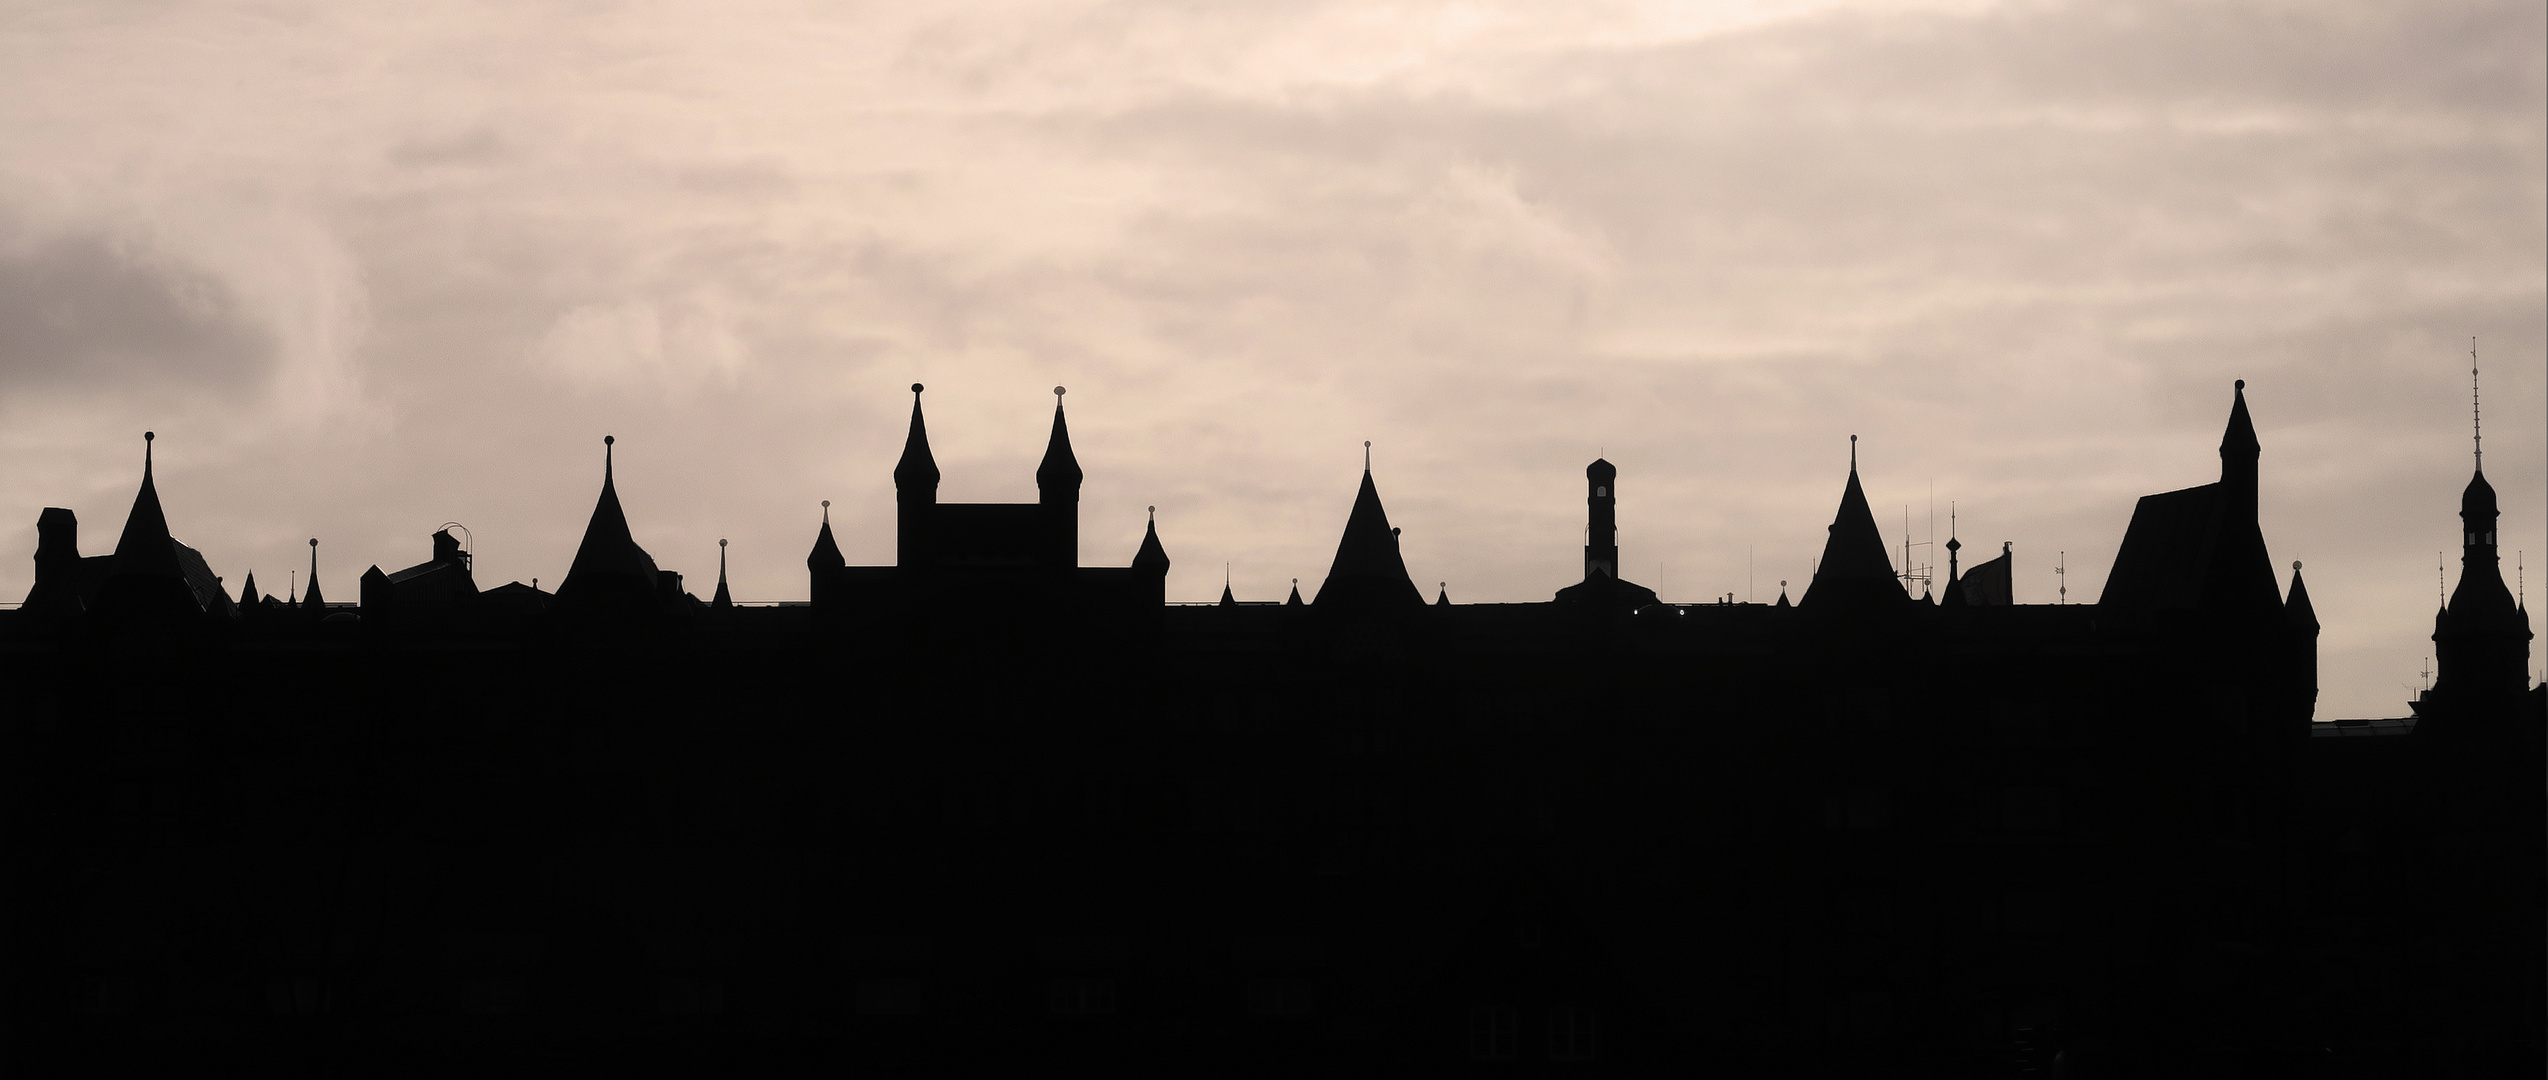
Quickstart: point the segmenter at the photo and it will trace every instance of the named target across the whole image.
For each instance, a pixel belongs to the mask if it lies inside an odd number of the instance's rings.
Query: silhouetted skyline
[[[562,579],[581,532],[595,440],[616,434],[626,503],[654,556],[697,577],[725,549],[735,597],[799,599],[804,523],[827,498],[847,557],[872,563],[892,551],[891,460],[912,380],[937,394],[949,501],[1026,500],[1050,385],[1072,387],[1089,553],[1138,544],[1151,505],[1178,548],[1171,597],[1261,599],[1323,569],[1368,439],[1417,584],[1464,601],[1531,601],[1571,582],[1582,465],[1606,457],[1636,485],[1621,537],[1622,574],[1673,599],[1768,598],[1820,551],[1825,489],[1861,435],[1869,506],[1890,545],[1958,509],[1969,556],[2014,542],[2017,600],[2098,592],[2135,499],[2204,464],[2186,437],[2212,430],[2219,386],[2250,379],[2276,480],[2260,496],[2277,557],[2305,559],[2328,634],[2327,701],[2348,715],[2380,712],[2416,682],[2455,476],[2432,448],[2464,429],[2464,353],[2476,336],[2500,408],[2492,473],[2505,490],[2543,488],[2542,16],[2535,4],[2313,5],[2301,10],[2035,5],[1916,10],[1861,4],[1146,7],[1096,2],[822,13],[734,6],[316,13],[297,23],[205,4],[97,21],[78,5],[11,24],[0,131],[0,514],[26,549],[40,508],[128,501],[134,434],[160,432],[172,512],[224,576],[286,587],[317,535],[330,585],[393,563],[446,520],[465,524],[489,582]],[[2548,517],[2517,505],[2503,527],[2509,551],[2548,552]],[[0,564],[0,595],[23,596],[32,567]]]

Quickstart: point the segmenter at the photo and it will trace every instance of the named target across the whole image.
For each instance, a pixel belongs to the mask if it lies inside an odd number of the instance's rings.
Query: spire
[[[2480,411],[2479,370],[2477,359],[2476,339],[2473,335],[2470,353],[2472,360],[2472,423],[2474,470],[2481,475],[2483,462],[2482,447],[2482,416]]]
[[[1792,607],[1786,591],[1787,582],[1783,580],[1780,583],[1781,591],[1774,608],[1785,610]]]
[[[137,576],[183,580],[183,574],[155,486],[151,448],[155,440],[155,432],[145,432],[145,469],[140,487],[115,550],[111,574],[118,577]]]
[[[1071,501],[1076,501],[1077,490],[1083,479],[1083,473],[1074,456],[1061,399],[1067,388],[1055,386],[1056,405],[1047,449],[1036,473],[1036,481],[1047,502],[1056,501],[1054,488],[1067,486]],[[914,432],[917,439],[920,428],[915,410]],[[928,453],[924,444],[921,452]]]
[[[633,600],[641,595],[650,603],[657,593],[657,568],[653,560],[633,539],[615,487],[613,456],[615,437],[605,435],[605,477],[597,503],[571,566],[557,593],[561,601],[581,601],[599,587]]]
[[[924,486],[930,489],[934,499],[934,489],[940,481],[940,474],[930,450],[919,396],[924,389],[923,384],[916,382],[910,385],[914,398],[905,448],[892,476],[898,489]]]
[[[1820,560],[1800,605],[1819,606],[1845,597],[1883,602],[1905,598],[1862,488],[1856,465],[1856,436],[1851,437],[1851,468]]]
[[[251,608],[259,603],[261,599],[252,570],[246,576],[241,595],[238,603],[243,610]]]
[[[2237,454],[2252,458],[2261,452],[2261,445],[2258,440],[2243,393],[2244,379],[2234,380],[2234,404],[2219,449],[2225,461]]]
[[[308,542],[311,552],[309,575],[311,579],[309,586],[303,590],[301,597],[304,608],[314,615],[323,613],[325,602],[322,592],[317,571],[318,566],[316,558],[319,542],[314,536]]]
[[[1434,607],[1446,607],[1450,606],[1450,602],[1447,597],[1447,581],[1440,583],[1440,590],[1434,603]]]
[[[1954,534],[1954,514],[1951,508],[1951,524],[1950,539],[1945,546],[1950,556],[1950,576],[1940,601],[1943,607],[1964,607],[1968,602],[1960,577],[1960,564],[1959,555],[1961,544]]]
[[[1366,598],[1385,605],[1415,607],[1424,604],[1405,567],[1398,543],[1398,531],[1389,524],[1369,468],[1369,445],[1366,441],[1366,467],[1326,583],[1321,586],[1320,604],[1339,599],[1359,602]]]
[[[719,540],[720,556],[717,586],[711,602],[711,609],[719,611],[730,610],[733,606],[727,578],[727,540],[722,538]]]
[[[1237,605],[1230,585],[1228,564],[1225,562],[1225,587],[1218,604],[1226,607]]]
[[[2320,624],[2314,614],[2314,609],[2301,574],[2302,562],[2295,560],[2292,565],[2293,574],[2284,606],[2286,622],[2296,628],[2304,628],[2314,634],[2320,629]]]
[[[1134,571],[1154,574],[1163,579],[1170,566],[1170,561],[1157,535],[1155,518],[1156,506],[1149,507],[1150,519],[1145,532],[1145,537],[1132,563]]]
[[[828,520],[829,500],[823,500],[822,521],[816,541],[806,560],[809,571],[820,572],[845,566],[845,560],[837,545]]]
[[[1288,598],[1284,603],[1284,607],[1296,608],[1305,606],[1298,590],[1298,578],[1292,578],[1291,583],[1291,588]]]

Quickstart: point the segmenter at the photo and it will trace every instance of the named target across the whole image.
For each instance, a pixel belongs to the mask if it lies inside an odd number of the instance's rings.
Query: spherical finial
[[[921,393],[924,389],[923,384],[916,382],[911,385],[911,391],[916,394]]]
[[[615,436],[606,435],[604,440],[606,447],[615,444]]]
[[[1066,388],[1057,384],[1053,390],[1057,398],[1063,396],[1066,392]]]
[[[831,505],[831,501],[826,499],[821,502],[822,507],[826,509]]]
[[[145,441],[150,442],[155,440],[155,431],[145,431]]]
[[[1783,588],[1787,587],[1788,583],[1786,580],[1781,580],[1779,585]]]
[[[2292,565],[2295,572],[2301,571],[2303,565],[2301,561],[2295,560]]]
[[[2244,379],[2234,380],[2234,388],[2243,391],[2245,384]]]
[[[728,546],[728,539],[721,538],[719,542],[721,548]]]
[[[1156,509],[1155,505],[1152,505],[1146,508],[1149,512],[1155,515]]]
[[[318,547],[319,541],[317,538],[313,537],[307,543],[313,548]]]

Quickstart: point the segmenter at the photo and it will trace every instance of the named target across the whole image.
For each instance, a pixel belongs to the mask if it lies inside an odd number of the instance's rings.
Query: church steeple
[[[2482,472],[2482,429],[2478,428],[2476,370],[2472,348],[2472,389],[2473,475],[2462,494],[2463,571],[2436,626],[2436,691],[2494,697],[2527,688],[2531,630],[2510,589],[2502,580],[2497,539],[2500,514],[2497,494]]]

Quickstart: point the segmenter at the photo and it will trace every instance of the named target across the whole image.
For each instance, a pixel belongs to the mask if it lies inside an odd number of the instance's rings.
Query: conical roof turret
[[[1065,487],[1075,492],[1083,479],[1083,473],[1075,458],[1070,439],[1062,403],[1065,387],[1055,386],[1056,405],[1047,449],[1035,475],[1039,490],[1049,491]],[[915,431],[918,430],[915,411]]]
[[[603,589],[632,598],[641,595],[650,598],[656,595],[658,571],[655,562],[633,539],[615,487],[612,449],[616,437],[605,436],[605,477],[598,500],[572,565],[556,593],[562,603],[591,598],[587,595]]]
[[[1146,529],[1145,536],[1131,565],[1135,571],[1164,577],[1170,567],[1170,561],[1158,537],[1155,519],[1155,505],[1150,510],[1151,517]]]
[[[941,478],[929,445],[919,396],[925,387],[916,381],[911,386],[914,397],[905,447],[893,473],[896,488],[926,487],[934,490]]]
[[[2244,379],[2234,381],[2234,403],[2219,449],[2225,460],[2237,454],[2252,458],[2261,454],[2261,444],[2258,439],[2243,392]]]
[[[845,567],[845,560],[837,544],[828,520],[829,500],[823,500],[822,521],[817,538],[806,560],[809,571],[823,571]]]
[[[1855,459],[1856,438],[1853,434],[1850,470],[1833,523],[1829,526],[1826,546],[1799,605],[1808,608],[1827,607],[1836,603],[1897,603],[1907,599],[1894,574],[1894,570],[1861,485]]]
[[[316,557],[319,541],[314,537],[308,541],[311,552],[311,563],[308,579],[301,592],[301,599],[304,610],[316,615],[324,615],[325,602],[317,573],[318,567]]]
[[[257,588],[253,572],[251,570],[246,576],[238,603],[243,610],[258,604],[261,598]]]
[[[1370,604],[1387,607],[1420,607],[1425,604],[1406,569],[1399,547],[1397,530],[1391,527],[1376,489],[1367,458],[1359,488],[1327,580],[1321,585],[1317,604],[1324,606],[1339,602],[1351,605]]]
[[[183,582],[184,576],[155,486],[151,446],[155,441],[155,432],[145,432],[145,474],[116,547],[110,575],[116,577],[132,576],[170,579]]]
[[[2316,633],[2322,626],[2314,614],[2314,608],[2301,573],[2302,563],[2294,560],[2291,581],[2284,605],[2285,620],[2290,625]]]

